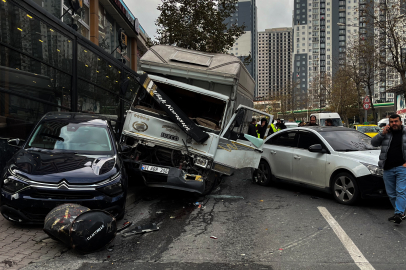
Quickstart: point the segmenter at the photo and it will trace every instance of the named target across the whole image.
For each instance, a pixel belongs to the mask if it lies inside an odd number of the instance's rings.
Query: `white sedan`
[[[261,185],[269,185],[279,180],[285,180],[332,193],[335,199],[341,204],[354,204],[359,197],[376,196],[386,196],[382,175],[383,171],[378,166],[380,149],[370,144],[371,138],[362,133],[352,129],[340,127],[315,127],[303,127],[283,130],[273,134],[264,141],[263,152],[259,167],[253,174],[253,181]]]

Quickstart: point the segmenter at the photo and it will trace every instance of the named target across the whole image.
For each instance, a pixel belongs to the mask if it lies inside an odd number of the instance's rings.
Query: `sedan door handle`
[[[294,159],[301,159],[301,157],[299,156],[294,156]]]

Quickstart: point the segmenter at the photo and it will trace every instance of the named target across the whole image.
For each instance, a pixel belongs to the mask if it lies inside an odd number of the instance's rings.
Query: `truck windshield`
[[[114,153],[110,138],[106,127],[93,125],[62,122],[52,121],[48,121],[39,125],[35,131],[26,148],[36,148],[48,150],[53,150],[79,153],[86,154],[114,155]]]
[[[166,93],[174,103],[192,120],[198,125],[217,131],[221,129],[222,124],[221,122],[225,113],[226,103],[225,101],[199,93],[190,91],[170,85],[157,82],[155,82],[159,89]],[[140,90],[137,94],[136,98],[131,108],[135,110],[139,109],[158,116],[165,116],[166,114],[155,100],[145,91]]]

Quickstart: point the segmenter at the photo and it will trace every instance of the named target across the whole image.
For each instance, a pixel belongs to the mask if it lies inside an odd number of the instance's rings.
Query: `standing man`
[[[260,125],[259,130],[260,138],[262,139],[264,138],[267,127],[268,127],[267,120],[266,118],[262,118],[261,121],[261,127]]]
[[[406,151],[406,130],[401,121],[401,117],[395,113],[389,117],[389,125],[384,127],[381,133],[372,138],[371,144],[376,147],[381,146],[381,153],[379,157],[379,167],[383,169],[383,178],[388,196],[389,196],[390,201],[395,210],[394,215],[387,220],[399,225],[405,218],[404,214],[406,206],[406,165],[405,161]]]
[[[256,122],[257,124],[257,120],[254,118],[253,117],[250,126],[249,124],[248,131],[248,135],[255,136],[253,137],[258,137],[256,129],[257,129]]]
[[[333,126],[333,121],[330,119],[326,119],[325,122],[325,126]]]
[[[309,126],[318,126],[316,122],[316,120],[317,120],[315,115],[311,115],[313,116],[310,116],[310,123],[306,125]]]

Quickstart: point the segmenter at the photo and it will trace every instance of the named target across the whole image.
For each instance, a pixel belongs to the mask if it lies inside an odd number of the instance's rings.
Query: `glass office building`
[[[124,114],[138,88],[135,71],[131,69],[131,65],[136,67],[136,63],[125,64],[117,59],[117,55],[112,55],[110,49],[115,44],[110,44],[108,48],[97,45],[89,39],[90,32],[80,28],[76,31],[46,9],[37,4],[42,0],[0,0],[0,153],[0,169],[16,150],[7,144],[7,139],[12,138],[26,139],[38,120],[46,113],[52,111],[64,112],[69,111],[91,113],[98,115],[104,115],[119,123],[123,121]],[[112,34],[107,31],[105,36],[99,35],[99,39],[107,40],[106,36]],[[48,1],[54,3],[59,1]]]

